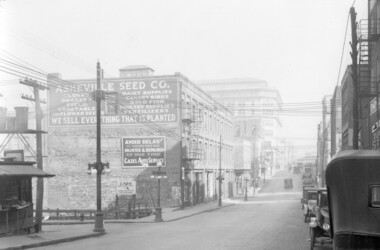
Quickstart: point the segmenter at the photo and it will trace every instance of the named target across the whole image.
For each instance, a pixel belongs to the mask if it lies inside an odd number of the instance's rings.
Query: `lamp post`
[[[101,69],[99,61],[97,63],[97,90],[93,91],[93,96],[96,102],[96,158],[96,162],[92,164],[88,163],[88,170],[91,174],[92,170],[96,171],[96,188],[97,192],[96,193],[97,199],[96,203],[97,209],[95,215],[95,225],[94,232],[104,233],[105,231],[103,224],[103,214],[101,208],[101,175],[106,166],[109,171],[109,163],[102,163],[101,158],[101,101],[104,97],[105,93],[101,89],[101,85],[100,81],[101,75]]]
[[[161,169],[162,165],[163,166],[162,162],[158,161],[156,166],[158,167],[158,171],[153,171],[151,178],[154,178],[158,180],[158,189],[157,206],[155,209],[155,222],[161,222],[163,221],[162,216],[162,209],[160,205],[160,197],[161,193],[160,188],[160,182],[162,178],[167,178],[166,172],[162,172]]]
[[[222,137],[220,134],[219,157],[219,180],[218,178],[219,184],[219,189],[218,206],[222,207],[222,160],[221,162],[222,156]]]
[[[249,179],[246,177],[245,177],[244,181],[245,179],[245,194],[244,201],[248,201],[247,193],[248,189],[247,188]]]
[[[97,180],[96,184],[97,190],[97,210],[95,214],[95,228],[92,230],[95,232],[105,233],[105,230],[103,226],[103,214],[101,210],[101,174],[107,173],[111,172],[110,171],[109,163],[107,163],[97,162],[92,164],[90,163],[88,164],[88,168],[87,173],[90,174],[96,174],[96,178]]]

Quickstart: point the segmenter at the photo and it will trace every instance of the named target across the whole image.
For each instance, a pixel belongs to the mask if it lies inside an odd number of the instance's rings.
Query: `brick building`
[[[252,78],[238,78],[234,79],[226,79],[198,81],[196,83],[214,98],[220,102],[232,112],[234,116],[234,127],[235,137],[247,140],[252,143],[251,170],[255,177],[260,173],[263,177],[264,172],[272,173],[272,170],[284,168],[293,160],[287,157],[291,149],[282,137],[281,131],[282,123],[278,112],[282,107],[282,99],[278,90],[269,86],[267,82],[263,80]],[[237,167],[239,169],[244,167]]]
[[[150,178],[153,171],[157,170],[157,162],[162,161],[168,179],[161,180],[161,203],[165,206],[176,206],[181,204],[181,197],[185,205],[192,205],[217,198],[218,194],[216,179],[221,165],[224,182],[222,195],[232,195],[234,177],[233,168],[233,135],[232,114],[189,80],[181,74],[155,76],[152,69],[143,65],[125,67],[120,70],[120,78],[106,78],[101,80],[101,87],[105,94],[102,103],[102,129],[101,134],[102,162],[109,162],[111,172],[102,176],[102,206],[106,208],[113,205],[118,191],[118,185],[126,181],[135,182],[136,197],[147,201],[154,206],[157,199],[157,181]],[[96,197],[96,176],[86,174],[88,163],[96,161],[96,121],[95,102],[91,96],[96,87],[96,79],[70,80],[62,80],[59,74],[50,74],[48,80],[50,87],[48,98],[48,159],[45,170],[57,175],[47,182],[47,207],[52,208],[94,208]]]

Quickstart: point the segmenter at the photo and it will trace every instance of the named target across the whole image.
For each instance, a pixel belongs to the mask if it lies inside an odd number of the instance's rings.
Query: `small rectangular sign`
[[[166,145],[164,136],[154,136],[146,137],[143,136],[139,137],[122,137],[122,165],[124,168],[131,167],[155,167],[158,165],[158,161],[162,163],[161,167],[165,167],[165,161]]]
[[[136,181],[127,180],[119,179],[117,182],[117,194],[120,195],[135,195],[136,193]]]

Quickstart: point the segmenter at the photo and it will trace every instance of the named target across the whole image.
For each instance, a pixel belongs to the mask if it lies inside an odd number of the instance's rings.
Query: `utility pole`
[[[359,122],[358,99],[358,73],[357,58],[358,54],[357,47],[358,42],[357,39],[357,30],[356,13],[354,7],[350,8],[351,23],[351,27],[352,41],[350,44],[352,48],[352,52],[350,53],[352,58],[352,68],[353,90],[353,149],[358,149],[358,138]]]
[[[37,169],[43,170],[42,144],[42,127],[41,123],[42,119],[41,102],[39,94],[39,91],[48,89],[49,88],[38,83],[34,80],[28,79],[23,80],[25,81],[20,81],[20,83],[34,88],[34,98],[35,99],[23,96],[22,98],[35,102],[36,118],[36,143]],[[35,223],[37,232],[41,231],[42,227],[42,217],[43,201],[44,185],[42,177],[38,177],[37,180],[36,206],[36,210]]]
[[[219,193],[218,202],[218,206],[222,206],[222,167],[221,169],[222,164],[221,160],[222,158],[221,153],[222,155],[222,137],[220,134],[220,138],[219,153],[219,157],[220,155],[219,160]]]
[[[96,102],[96,117],[97,121],[96,128],[96,163],[92,164],[89,164],[89,169],[91,168],[96,169],[96,180],[97,200],[96,202],[97,206],[97,210],[95,214],[95,227],[93,231],[102,233],[106,232],[103,226],[103,215],[101,207],[101,176],[105,166],[109,167],[109,163],[103,164],[101,161],[101,100],[104,99],[104,93],[101,89],[101,85],[100,81],[101,77],[101,69],[99,61],[97,63],[97,89],[94,93],[94,97]]]
[[[187,165],[184,160],[186,158],[184,154],[187,152],[188,148],[186,146],[185,151],[183,145],[185,143],[181,135],[180,152],[180,199],[180,208],[183,209],[184,209],[185,205],[184,199],[185,194],[184,185],[186,175],[185,168]],[[183,110],[183,102],[182,100],[180,106],[181,104],[180,121],[180,128],[181,134],[184,130]],[[182,84],[180,84],[180,93],[182,93]]]

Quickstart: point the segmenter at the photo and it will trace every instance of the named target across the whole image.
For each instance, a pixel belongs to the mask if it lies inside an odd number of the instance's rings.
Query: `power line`
[[[336,86],[340,85],[339,84],[340,75],[342,66],[343,59],[345,46],[347,33],[349,21],[350,15],[350,13],[348,13],[347,18],[345,32],[343,43],[341,56],[340,61],[340,63],[338,75]],[[355,1],[354,2],[355,4]]]

